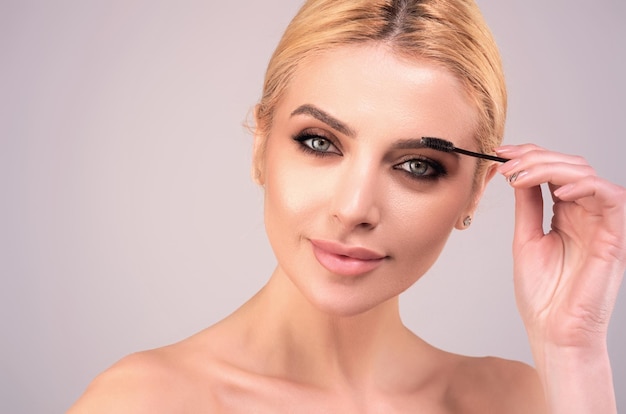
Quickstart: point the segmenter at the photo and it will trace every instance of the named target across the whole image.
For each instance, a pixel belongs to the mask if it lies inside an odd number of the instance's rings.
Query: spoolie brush
[[[444,152],[454,152],[478,158],[490,160],[500,162],[505,162],[509,161],[509,159],[491,155],[482,153],[479,153],[455,147],[453,143],[449,141],[443,139],[431,137],[422,137],[420,141],[426,147],[436,150]]]

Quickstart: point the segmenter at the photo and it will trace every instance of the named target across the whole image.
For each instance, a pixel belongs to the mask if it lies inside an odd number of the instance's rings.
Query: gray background
[[[178,341],[227,315],[260,288],[275,265],[262,225],[262,192],[249,180],[251,139],[242,124],[259,95],[265,65],[280,35],[301,2],[286,0],[231,2],[222,1],[74,0],[0,1],[0,312],[0,413],[62,413],[81,393],[94,376],[127,353]],[[626,3],[620,0],[577,1],[522,1],[480,0],[480,4],[502,50],[508,78],[510,105],[506,142],[513,143],[532,141],[559,151],[584,154],[602,175],[625,186],[624,158],[626,80]],[[455,233],[437,266],[402,297],[402,313],[407,325],[431,343],[451,351],[474,355],[493,355],[530,361],[525,335],[514,305],[511,277],[512,192],[500,177],[490,186],[471,230]],[[619,405],[626,409],[626,298],[622,287],[609,338]]]

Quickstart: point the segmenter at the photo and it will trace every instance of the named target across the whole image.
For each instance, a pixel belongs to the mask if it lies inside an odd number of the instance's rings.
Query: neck
[[[417,340],[401,323],[397,296],[357,315],[343,316],[328,313],[320,310],[310,303],[279,268],[273,275],[269,282],[256,296],[236,313],[246,321],[246,340],[252,353],[262,358],[256,358],[265,362],[259,370],[270,376],[284,377],[299,382],[313,383],[320,386],[336,386],[338,382],[351,386],[364,386],[369,381],[389,375],[389,367],[398,365],[392,362],[400,358],[409,341],[414,345]]]

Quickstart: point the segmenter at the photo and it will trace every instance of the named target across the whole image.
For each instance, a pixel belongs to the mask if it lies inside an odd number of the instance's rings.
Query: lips
[[[345,276],[358,276],[372,271],[382,264],[382,263],[387,256],[366,248],[355,246],[348,246],[343,244],[330,241],[320,240],[311,240],[314,255],[319,263],[325,268],[332,273]]]

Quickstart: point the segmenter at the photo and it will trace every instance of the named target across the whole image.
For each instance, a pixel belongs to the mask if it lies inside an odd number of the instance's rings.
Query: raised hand
[[[588,412],[586,408],[597,410],[608,391],[613,392],[606,348],[606,335],[610,317],[626,267],[626,189],[599,177],[583,158],[549,151],[533,145],[498,147],[497,154],[512,159],[498,168],[515,190],[515,230],[513,246],[515,287],[517,304],[528,333],[533,353],[550,405],[561,404],[568,398],[570,412]],[[550,231],[543,230],[543,203],[540,184],[548,184],[554,204]],[[570,393],[582,391],[562,387],[570,382],[578,388],[588,381],[595,381],[580,397],[587,399],[582,403],[578,402]],[[608,384],[600,385],[608,371]],[[610,408],[599,412],[613,412]],[[576,376],[588,375],[585,379]],[[594,385],[604,390],[594,389]]]

